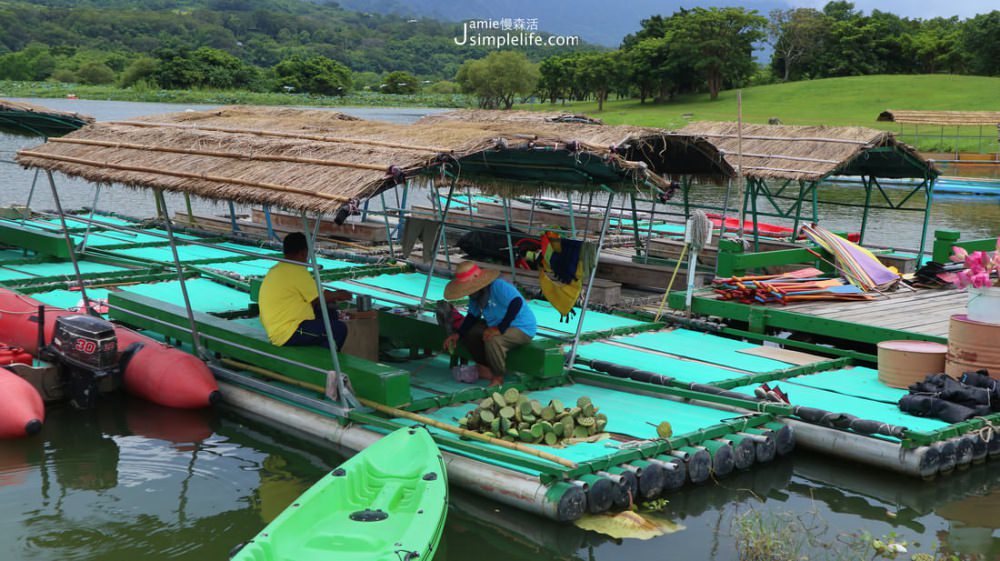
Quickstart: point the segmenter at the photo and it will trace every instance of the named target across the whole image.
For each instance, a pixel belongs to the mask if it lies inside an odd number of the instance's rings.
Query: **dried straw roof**
[[[861,127],[794,126],[744,124],[742,134],[742,168],[744,176],[754,178],[817,181],[832,175],[863,175],[898,178],[922,178],[927,174],[936,177],[939,173],[932,163],[924,159],[911,147],[897,141],[892,133]],[[739,166],[738,124],[733,122],[698,122],[687,125],[678,132],[706,138],[716,146],[733,167]]]
[[[509,135],[528,124],[536,131],[544,131],[553,136],[576,139],[596,149],[614,150],[630,161],[642,161],[657,173],[670,176],[697,176],[704,179],[715,180],[736,175],[734,168],[727,163],[718,150],[710,141],[694,135],[682,134],[656,128],[620,125],[604,125],[602,121],[583,115],[538,111],[459,110],[429,115],[419,120],[417,124],[475,123],[499,135]]]
[[[641,163],[629,161],[607,148],[614,134],[593,137],[594,145],[530,123],[499,133],[471,122],[403,125],[358,119],[330,111],[238,106],[205,111],[176,113],[133,120],[95,123],[67,136],[18,153],[17,159],[22,165],[56,171],[99,183],[110,183],[188,193],[201,197],[322,212],[333,211],[351,198],[369,198],[405,179],[423,176],[442,182],[442,168],[446,168],[464,184],[472,184],[487,191],[507,193],[511,190],[559,191],[606,186],[622,190],[643,184],[663,186],[663,180]]]
[[[916,124],[962,126],[1000,126],[1000,111],[928,111],[906,110],[890,110],[883,111],[876,120],[884,122],[895,122],[903,124]]]
[[[95,118],[77,113],[56,110],[29,103],[0,99],[0,130],[20,134],[25,134],[33,136],[54,136],[67,133],[93,122]]]
[[[549,123],[566,123],[600,125],[604,124],[602,120],[581,114],[541,111],[511,110],[490,110],[476,109],[470,110],[466,109],[430,114],[420,119],[418,123],[438,123],[446,121],[459,121],[480,122],[532,123],[536,124]]]

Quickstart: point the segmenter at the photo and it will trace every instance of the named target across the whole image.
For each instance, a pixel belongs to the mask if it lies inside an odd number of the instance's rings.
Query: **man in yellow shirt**
[[[308,248],[305,236],[301,233],[289,233],[283,241],[284,258],[302,263],[298,264],[279,262],[270,269],[262,283],[259,296],[260,319],[272,343],[281,346],[300,346],[315,345],[328,347],[328,343],[315,278],[305,264],[308,258]],[[346,323],[340,321],[336,303],[351,299],[351,293],[340,291],[324,291],[322,305],[327,305],[333,337],[338,349],[342,348],[348,334]]]

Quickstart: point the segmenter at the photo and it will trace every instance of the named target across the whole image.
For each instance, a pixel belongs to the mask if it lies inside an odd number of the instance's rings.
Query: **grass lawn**
[[[991,77],[941,75],[878,75],[827,79],[752,87],[743,90],[743,112],[745,121],[753,123],[766,123],[770,117],[778,117],[783,124],[859,125],[900,132],[900,124],[876,122],[878,114],[887,109],[932,110],[987,110],[1000,111],[1000,78]],[[736,91],[724,91],[716,101],[709,101],[708,94],[686,95],[668,103],[654,104],[628,100],[607,102],[603,112],[598,113],[596,102],[527,105],[523,108],[584,113],[600,118],[609,124],[626,124],[678,129],[689,121],[717,120],[734,122],[737,117]],[[932,151],[941,147],[940,127],[924,126],[920,131],[919,148]],[[961,148],[975,151],[978,146],[979,127],[963,127],[960,134],[975,137],[961,140]],[[984,126],[984,134],[989,142],[983,146],[986,151],[997,151],[997,131]],[[901,139],[913,143],[913,125],[905,125]],[[955,127],[948,127],[944,134],[955,135]],[[951,146],[952,141],[944,138],[945,149]]]

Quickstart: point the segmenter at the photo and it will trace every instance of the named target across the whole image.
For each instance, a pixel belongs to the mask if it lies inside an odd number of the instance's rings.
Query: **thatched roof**
[[[911,147],[897,141],[892,133],[860,127],[792,126],[744,124],[742,134],[742,170],[745,177],[819,181],[831,175],[866,175],[888,178],[922,178],[927,174],[936,177],[939,173],[932,163],[924,159]],[[678,132],[706,138],[716,146],[735,169],[739,164],[738,124],[733,122],[698,122],[687,125]]]
[[[604,125],[602,120],[581,114],[543,111],[465,109],[432,114],[423,117],[417,122],[426,124],[448,121],[484,122],[529,123],[539,124],[546,123],[559,123]]]
[[[429,115],[419,120],[417,124],[475,123],[499,135],[514,134],[526,125],[530,125],[534,131],[545,131],[549,135],[576,139],[596,149],[614,150],[627,160],[644,162],[655,172],[673,177],[692,176],[714,180],[735,175],[735,171],[711,142],[703,138],[650,127],[618,125],[604,125],[602,121],[583,115],[538,111],[459,110]]]
[[[239,106],[206,111],[177,113],[120,122],[101,122],[17,154],[20,164],[61,172],[97,183],[111,183],[189,193],[200,197],[324,212],[331,211],[352,198],[368,198],[407,179],[418,177],[445,183],[444,171],[488,192],[508,193],[512,188],[536,193],[596,188],[602,185],[621,190],[643,185],[664,186],[664,181],[641,163],[630,161],[609,149],[614,134],[584,139],[528,124],[500,132],[472,123],[423,124],[405,125],[362,120],[329,111]]]
[[[0,99],[0,131],[31,136],[59,136],[78,129],[94,121],[93,117],[71,112],[60,111],[29,103]]]
[[[921,125],[976,126],[1000,126],[1000,111],[928,111],[906,110],[890,110],[883,111],[878,117],[877,121]]]

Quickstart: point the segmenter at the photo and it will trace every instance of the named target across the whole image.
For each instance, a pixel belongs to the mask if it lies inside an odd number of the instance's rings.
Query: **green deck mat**
[[[546,402],[557,398],[567,404],[576,402],[577,398],[584,395],[590,397],[599,409],[608,416],[608,430],[642,439],[657,438],[655,425],[667,419],[674,427],[674,434],[679,436],[689,433],[695,433],[734,416],[731,412],[715,410],[710,408],[628,393],[601,387],[577,384],[527,393],[530,398]],[[539,449],[576,462],[581,462],[605,458],[618,452],[617,442],[611,439],[593,443],[581,443],[562,448],[537,445]],[[478,406],[474,403],[467,403],[443,408],[423,414],[445,423],[454,424],[470,410]],[[482,458],[482,461],[511,468],[524,473],[537,474],[536,471]],[[458,441],[458,436],[432,428],[428,428],[445,441]],[[532,456],[520,452],[507,450],[507,452],[528,457]],[[443,448],[451,450],[445,443]]]
[[[23,249],[0,249],[0,262],[19,261],[27,259],[32,259],[36,257],[34,253],[30,251],[26,253]]]
[[[615,341],[633,346],[681,356],[755,373],[767,372],[789,368],[791,364],[763,357],[747,354],[739,351],[758,347],[758,345],[721,337],[711,334],[682,329],[644,333],[628,337],[617,337]]]
[[[131,227],[137,227],[138,223],[120,218],[96,213],[93,218],[94,220],[118,226]],[[83,219],[79,219],[67,216],[66,220],[68,228],[86,228],[87,224],[84,220],[90,220],[90,214],[81,215]],[[34,220],[37,224],[54,227],[57,230],[61,230],[61,221],[59,217],[41,220]],[[96,226],[91,227],[96,229]]]
[[[345,281],[324,282],[324,288],[335,290],[345,290],[355,294],[359,294],[372,296],[374,306],[382,307],[415,306],[419,305],[419,297],[415,298],[410,296],[394,294],[388,292],[365,284],[356,284]]]
[[[38,263],[15,265],[8,265],[6,268],[36,277],[53,277],[68,278],[76,276],[72,262],[62,262]],[[122,273],[131,270],[122,267],[90,261],[80,260],[78,264],[81,274],[93,274]]]
[[[37,278],[35,275],[28,274],[21,271],[11,269],[4,267],[0,267],[0,282],[16,281],[20,281]]]
[[[578,356],[585,359],[605,361],[620,365],[669,376],[685,383],[693,383],[710,384],[737,377],[747,373],[736,372],[708,364],[677,358],[654,355],[642,349],[628,348],[601,342],[580,345],[578,349]]]
[[[567,323],[560,321],[561,315],[550,303],[544,300],[530,300],[529,305],[535,316],[539,327],[563,334],[571,335],[575,333],[580,312],[579,308],[575,308],[577,314]],[[641,328],[644,322],[600,312],[588,310],[584,318],[583,333],[587,334],[617,330]]]
[[[95,232],[92,231],[87,237],[87,247],[104,247],[136,245],[140,244],[145,245],[160,243],[168,244],[168,240],[145,234],[109,231]],[[80,245],[83,241],[84,237],[81,233],[73,236],[74,243]]]
[[[372,277],[358,278],[353,282],[408,295],[418,301],[423,292],[427,275],[422,273],[402,273],[400,274],[385,274]],[[449,280],[438,277],[432,277],[427,296],[429,302],[444,299],[444,289]]]
[[[177,246],[179,258],[182,263],[202,261],[206,262],[245,257],[237,253],[218,248],[190,245]],[[154,261],[168,264],[173,263],[173,254],[170,247],[154,247],[130,248],[110,250],[114,253],[123,257]]]
[[[835,393],[853,396],[896,405],[902,397],[908,394],[908,390],[889,387],[879,381],[877,371],[869,368],[861,367],[853,367],[788,378],[787,383],[825,390]]]
[[[267,248],[230,242],[224,242],[215,245],[215,247],[226,249],[233,249],[245,252],[253,253],[261,255],[273,255],[277,256],[282,252]]]
[[[32,294],[29,296],[49,306],[67,309],[76,309],[81,306],[82,296],[81,291],[59,290],[48,291],[50,292]],[[107,300],[108,296],[109,290],[101,288],[88,288],[86,291],[89,299],[94,300]]]
[[[206,263],[199,266],[203,268],[217,270],[236,274],[242,277],[263,277],[277,262],[273,260],[265,259],[252,259],[247,261]],[[321,266],[323,271],[339,270],[362,267],[363,265],[346,261],[322,258],[318,258],[318,264]]]
[[[945,427],[949,424],[937,419],[918,417],[902,412],[897,405],[869,399],[806,386],[798,383],[792,384],[778,381],[768,383],[772,387],[777,385],[782,387],[793,405],[812,407],[836,413],[846,413],[862,419],[872,420],[905,427],[920,431],[934,431]],[[732,391],[752,395],[758,383],[736,388]]]
[[[189,279],[185,283],[193,309],[200,312],[211,313],[224,313],[245,310],[249,307],[250,301],[248,293],[214,282],[208,279]],[[184,302],[179,280],[168,282],[123,286],[121,290],[145,296],[184,308]]]

